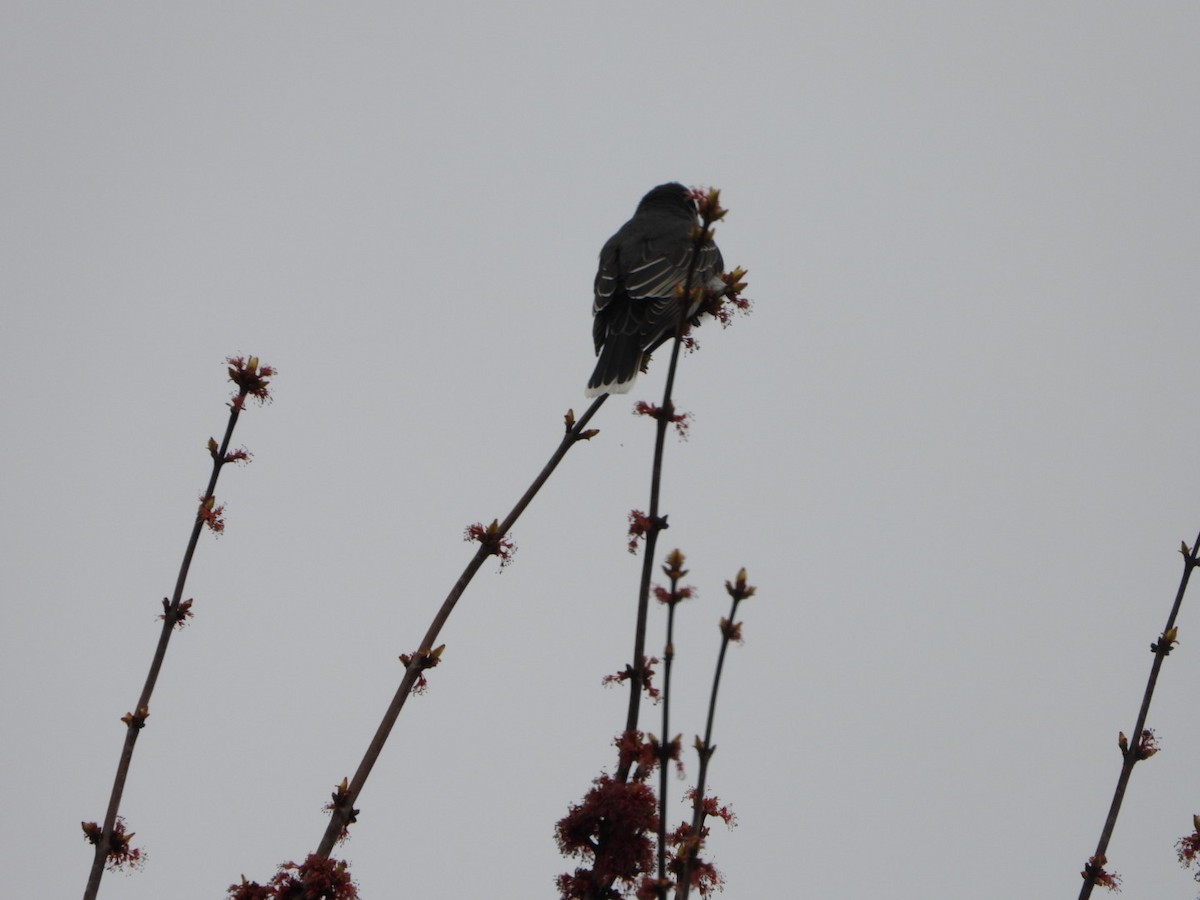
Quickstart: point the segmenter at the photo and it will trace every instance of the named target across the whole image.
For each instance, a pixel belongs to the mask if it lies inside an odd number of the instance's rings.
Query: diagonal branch
[[[219,510],[214,509],[215,490],[221,470],[226,463],[245,458],[245,452],[229,453],[231,438],[248,395],[264,400],[268,397],[267,381],[275,372],[269,367],[260,367],[255,356],[247,362],[240,358],[230,358],[230,379],[239,385],[238,395],[230,402],[229,420],[220,446],[210,439],[209,448],[213,461],[211,474],[197,513],[176,580],[174,592],[169,601],[164,599],[161,632],[145,682],[133,711],[123,717],[127,730],[102,828],[95,846],[95,852],[84,896],[85,900],[94,900],[114,843],[113,837],[121,801],[132,760],[135,744],[149,714],[149,703],[165,658],[165,654],[176,625],[190,615],[188,603],[182,603],[183,592],[201,532],[206,524],[219,531]]]
[[[333,795],[330,820],[315,855],[325,859],[357,815],[354,806],[389,736],[408,697],[418,684],[423,670],[435,664],[438,651],[434,649],[434,644],[460,597],[487,558],[500,552],[500,543],[576,441],[589,439],[597,433],[586,429],[586,425],[607,398],[607,393],[595,399],[577,422],[570,411],[566,418],[566,431],[558,447],[535,479],[503,521],[486,530],[488,534],[480,539],[480,545],[436,613],[421,642],[419,651],[408,658],[404,676],[353,777]]]
[[[1089,859],[1082,873],[1084,880],[1078,900],[1088,900],[1095,884],[1113,878],[1104,868],[1107,850],[1133,769],[1135,764],[1153,754],[1155,750],[1145,737],[1145,727],[1151,702],[1163,661],[1171,651],[1176,632],[1175,624],[1192,571],[1200,562],[1200,534],[1191,550],[1184,544],[1180,549],[1184,559],[1184,568],[1174,601],[1163,632],[1151,648],[1155,655],[1133,732],[1128,742],[1122,734],[1121,746],[1123,762],[1108,814],[1094,855]]]

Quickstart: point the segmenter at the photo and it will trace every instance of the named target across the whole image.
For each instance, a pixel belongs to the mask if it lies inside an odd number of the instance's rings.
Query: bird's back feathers
[[[593,337],[599,360],[588,385],[587,395],[624,392],[630,389],[640,369],[643,355],[673,336],[682,316],[675,288],[685,285],[694,247],[693,228],[698,225],[697,209],[686,188],[676,182],[656,187],[641,200],[635,214],[607,241],[601,251],[598,270],[594,284]],[[695,284],[706,285],[723,269],[721,254],[712,241],[703,246],[693,274]],[[696,312],[688,309],[688,318]]]

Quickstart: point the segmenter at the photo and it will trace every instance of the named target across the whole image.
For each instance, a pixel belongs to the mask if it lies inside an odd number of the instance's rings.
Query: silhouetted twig
[[[1155,655],[1131,740],[1122,732],[1118,738],[1123,762],[1108,814],[1094,854],[1090,857],[1081,873],[1084,881],[1079,894],[1080,900],[1089,898],[1095,885],[1115,889],[1119,886],[1120,876],[1105,870],[1108,845],[1111,838],[1133,768],[1137,763],[1155,754],[1158,748],[1153,731],[1146,728],[1148,713],[1162,663],[1175,644],[1178,629],[1175,624],[1192,571],[1197,565],[1200,552],[1200,534],[1192,548],[1182,543],[1180,551],[1184,559],[1184,568],[1174,601],[1163,632],[1150,648]]]
[[[656,431],[648,512],[633,524],[644,535],[643,564],[639,585],[633,657],[629,668],[629,700],[625,730],[630,733],[637,730],[645,667],[645,642],[650,590],[658,534],[667,527],[667,517],[659,513],[663,459],[666,433],[669,423],[678,425],[684,420],[676,414],[672,397],[680,350],[692,317],[701,312],[717,313],[726,295],[743,310],[738,292],[745,286],[739,280],[746,273],[739,268],[725,276],[726,290],[713,292],[710,285],[695,285],[696,269],[705,245],[712,241],[711,225],[727,213],[719,204],[719,191],[709,190],[699,201],[700,227],[696,229],[685,282],[682,293],[689,302],[680,303],[680,316],[672,347],[661,406],[639,405],[638,411],[656,418]],[[621,767],[615,774],[619,781],[628,778],[628,767]]]
[[[729,617],[721,620],[721,641],[711,689],[704,738],[697,737],[695,745],[699,759],[699,764],[696,785],[692,792],[693,818],[686,840],[676,894],[677,900],[686,900],[692,886],[693,876],[698,866],[705,866],[705,876],[710,873],[715,878],[716,874],[711,865],[700,861],[698,855],[707,832],[705,821],[708,816],[717,815],[728,823],[733,817],[727,808],[719,806],[717,800],[706,795],[707,776],[709,762],[716,748],[712,741],[717,698],[726,652],[731,641],[741,642],[741,624],[735,620],[739,604],[755,594],[755,587],[747,584],[746,569],[741,569],[733,582],[726,581],[726,589],[732,599]]]
[[[221,444],[210,438],[208,447],[213,463],[210,478],[199,505],[171,598],[163,600],[162,626],[156,650],[144,685],[133,711],[125,714],[126,735],[103,824],[82,823],[86,838],[95,845],[95,854],[84,896],[86,900],[95,900],[106,865],[116,867],[136,865],[140,859],[139,851],[132,849],[118,813],[136,742],[149,714],[149,704],[172,633],[191,616],[191,600],[182,600],[185,583],[201,532],[205,527],[218,533],[224,529],[223,508],[215,503],[215,489],[221,470],[226,463],[248,461],[248,454],[243,450],[230,451],[228,445],[248,395],[262,402],[269,398],[268,380],[276,373],[270,366],[260,366],[256,356],[247,360],[237,357],[228,359],[230,379],[238,386],[238,392],[230,402],[230,415]]]
[[[328,857],[334,846],[344,835],[357,814],[354,805],[409,695],[421,684],[425,670],[437,664],[442,649],[434,645],[441,630],[467,586],[487,558],[494,555],[506,561],[512,546],[507,537],[509,531],[572,446],[579,440],[588,440],[596,434],[596,430],[586,430],[586,425],[607,398],[606,393],[596,398],[577,422],[572,411],[565,418],[565,434],[550,459],[504,520],[487,526],[475,525],[467,530],[468,539],[479,541],[479,547],[441,605],[416,652],[401,657],[406,666],[405,674],[352,779],[341,784],[329,804],[331,815],[329,824],[314,856],[321,858]]]
[[[664,897],[668,885],[667,874],[667,815],[669,772],[671,762],[679,758],[680,742],[678,737],[670,738],[671,677],[675,652],[674,643],[674,625],[676,608],[679,602],[692,596],[692,588],[679,586],[679,581],[688,574],[682,567],[686,558],[677,548],[669,554],[662,568],[671,583],[668,589],[656,588],[656,595],[667,607],[667,633],[663,656],[663,683],[661,709],[662,735],[657,751],[659,768],[658,867],[658,892],[660,897]]]
[[[734,311],[746,311],[751,304],[740,296],[746,271],[740,268],[719,275],[722,284],[694,284],[703,248],[712,241],[711,224],[725,216],[716,190],[692,192],[701,220],[695,230],[684,283],[678,293],[680,316],[676,326],[661,407],[639,401],[634,411],[657,420],[649,509],[630,513],[630,550],[635,553],[639,539],[645,539],[643,563],[639,585],[633,658],[621,673],[606,677],[605,682],[628,681],[630,694],[625,729],[616,741],[619,751],[616,772],[596,778],[582,802],[572,805],[555,830],[562,855],[590,858],[590,864],[560,876],[556,881],[561,897],[573,900],[607,900],[635,890],[638,898],[664,898],[672,885],[667,873],[678,875],[683,868],[678,854],[667,863],[667,847],[689,839],[686,824],[672,834],[666,833],[667,766],[679,757],[679,742],[670,738],[670,689],[675,602],[691,592],[678,586],[684,556],[677,550],[669,555],[664,570],[671,580],[671,590],[655,589],[657,596],[669,605],[661,741],[638,730],[641,694],[660,696],[650,682],[656,660],[644,655],[649,602],[657,536],[667,525],[667,517],[659,513],[666,429],[673,424],[682,435],[687,429],[687,415],[675,412],[672,396],[681,345],[695,347],[688,330],[701,314],[710,314],[727,326]],[[694,874],[704,893],[720,883],[715,869],[697,856],[701,841],[689,846]],[[655,765],[659,766],[659,795],[656,799],[645,784]],[[651,835],[657,836],[657,872],[655,876]],[[728,812],[710,810],[708,815]]]

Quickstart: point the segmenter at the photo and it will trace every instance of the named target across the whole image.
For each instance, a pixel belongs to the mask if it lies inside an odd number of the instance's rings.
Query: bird
[[[587,396],[628,392],[642,367],[643,357],[676,334],[683,312],[675,289],[685,287],[695,244],[694,230],[700,223],[692,193],[680,183],[672,182],[653,187],[640,201],[633,216],[606,242],[600,252],[598,270],[594,281],[593,336],[598,361],[587,386]],[[710,239],[701,247],[693,275],[692,286],[722,287],[723,258],[717,246]],[[694,322],[699,302],[694,300],[685,315]]]

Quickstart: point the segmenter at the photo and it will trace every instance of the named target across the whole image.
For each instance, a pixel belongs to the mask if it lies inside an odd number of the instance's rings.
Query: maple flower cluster
[[[562,900],[623,896],[632,893],[639,900],[655,900],[674,884],[661,882],[654,874],[655,838],[659,825],[656,794],[646,783],[658,766],[679,758],[678,740],[664,747],[655,738],[634,730],[616,738],[621,770],[633,770],[627,781],[604,773],[593,781],[593,786],[580,803],[572,805],[556,826],[556,837],[563,856],[590,858],[591,864],[560,875],[556,882]],[[712,863],[698,856],[710,829],[702,826],[698,835],[686,821],[667,834],[666,842],[673,850],[667,871],[677,880],[685,877],[702,898],[723,887],[723,878]],[[720,819],[732,828],[736,816],[715,797],[707,797],[700,803],[706,815]],[[694,803],[694,789],[685,796]]]
[[[664,419],[675,426],[679,439],[687,440],[691,417],[689,413],[681,413],[672,411],[668,416],[663,409],[656,405],[645,401],[637,401],[632,412],[636,415],[642,415],[657,419]]]
[[[1175,846],[1180,864],[1188,869],[1195,865],[1200,866],[1200,815],[1193,815],[1194,832],[1183,837],[1177,842]],[[1200,882],[1200,870],[1195,877]]]
[[[481,523],[475,523],[467,527],[464,532],[464,540],[469,542],[474,541],[480,543],[490,554],[499,557],[501,569],[509,565],[516,550],[515,544],[508,536],[500,532],[498,520],[494,520],[490,525],[485,526]]]
[[[236,412],[244,408],[245,398],[250,395],[261,403],[267,402],[270,398],[269,379],[278,373],[272,366],[261,366],[258,357],[252,356],[247,359],[239,356],[227,358],[229,378],[238,388],[238,392],[231,400],[229,406]]]
[[[274,878],[264,886],[243,877],[240,884],[230,885],[227,892],[228,900],[291,900],[295,898],[311,898],[323,900],[356,900],[359,896],[357,887],[350,876],[347,862],[311,854],[302,863],[290,862],[282,864]]]
[[[1086,879],[1091,877],[1094,884],[1114,892],[1119,892],[1122,879],[1119,874],[1107,871],[1104,867],[1108,861],[1104,855],[1097,855],[1089,858],[1080,876]]]
[[[133,871],[143,869],[147,856],[141,849],[132,847],[131,840],[136,834],[127,831],[123,817],[118,816],[116,820],[110,837],[106,863],[106,868],[110,871]],[[102,828],[95,822],[82,822],[81,826],[87,841],[94,845],[98,845],[102,838]]]

